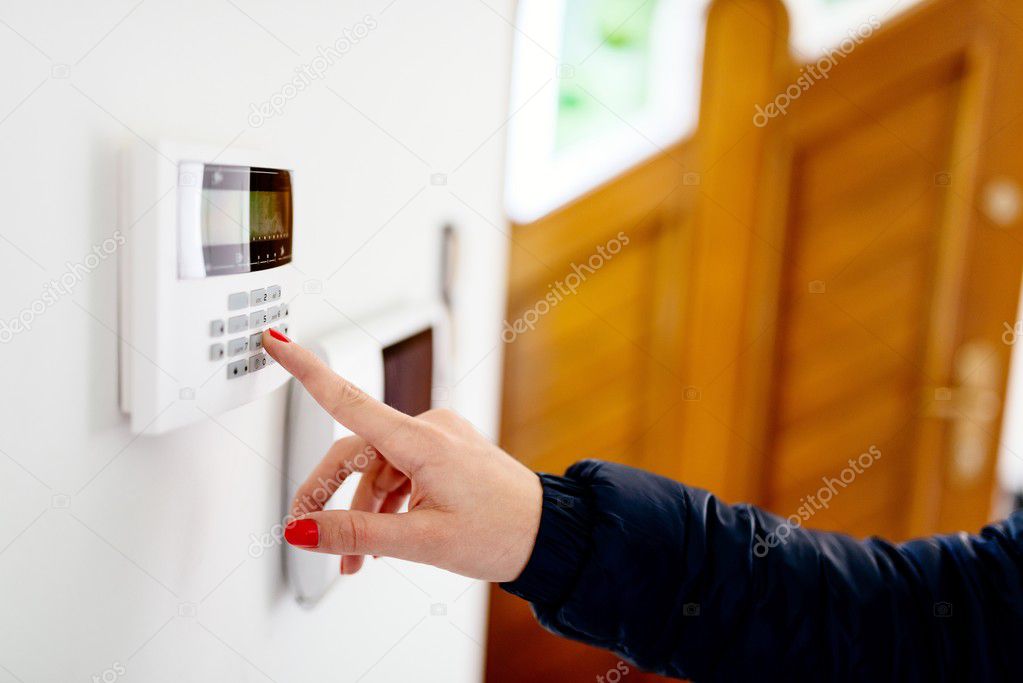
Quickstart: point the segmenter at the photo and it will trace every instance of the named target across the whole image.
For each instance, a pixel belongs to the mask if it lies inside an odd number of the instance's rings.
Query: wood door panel
[[[511,378],[506,394],[509,400],[521,401],[522,409],[514,414],[517,421],[515,427],[528,424],[557,410],[582,394],[588,394],[632,371],[630,367],[623,367],[621,360],[634,352],[633,342],[619,335],[609,335],[607,340],[593,349],[592,353],[580,354],[567,358],[560,364],[540,363],[544,371],[533,373],[527,378],[524,374]]]
[[[778,363],[774,378],[776,401],[769,447],[771,465],[765,495],[768,506],[782,514],[790,514],[829,477],[838,476],[852,459],[876,445],[883,457],[862,475],[867,483],[842,489],[825,515],[814,515],[806,524],[851,530],[851,520],[877,519],[881,511],[898,509],[901,483],[909,470],[910,449],[906,436],[919,409],[918,396],[923,384],[921,364],[936,255],[933,233],[941,212],[942,195],[934,186],[937,170],[947,166],[959,88],[944,82],[939,87],[908,92],[834,137],[815,137],[795,149],[789,220],[777,342]],[[890,514],[876,531],[899,535],[904,527],[898,515]]]
[[[862,199],[877,197],[906,182],[906,168],[914,166],[922,170],[943,169],[947,167],[951,125],[955,101],[954,83],[942,83],[938,89],[920,91],[920,84],[903,93],[899,98],[878,103],[888,107],[862,112],[856,121],[830,131],[828,137],[818,137],[805,141],[807,150],[813,150],[813,154],[801,160],[804,165],[799,210],[815,211],[830,210],[833,215],[854,211]],[[932,171],[923,179],[932,184],[937,171]]]
[[[584,457],[623,457],[622,451],[639,436],[636,429],[640,408],[635,398],[642,393],[647,358],[636,350],[647,345],[652,304],[653,269],[651,262],[655,241],[642,231],[636,236],[626,230],[629,243],[585,280],[574,295],[567,296],[536,321],[535,327],[514,340],[506,350],[508,365],[515,364],[516,372],[506,375],[505,406],[502,431],[505,448],[532,467],[551,471],[561,471],[565,464]],[[549,281],[540,280],[523,287],[510,298],[508,319],[514,319],[550,292]],[[572,259],[572,263],[584,263],[593,249]],[[572,271],[570,262],[562,274],[550,280],[561,279]],[[615,236],[617,232],[604,236],[602,242]]]
[[[805,276],[828,282],[841,278],[854,278],[863,271],[870,271],[883,267],[890,254],[903,254],[915,251],[927,238],[928,228],[933,225],[934,212],[933,179],[929,173],[907,178],[912,170],[904,169],[903,180],[894,187],[889,186],[844,211],[836,212],[813,212],[799,220],[804,223],[813,223],[814,229],[801,234],[803,242],[793,267]]]
[[[802,291],[791,288],[787,296],[792,312],[788,321],[783,345],[780,350],[782,363],[800,362],[817,348],[830,348],[841,345],[850,339],[867,334],[867,330],[886,330],[913,305],[914,290],[909,288],[886,288],[881,290],[887,294],[883,297],[866,297],[844,301],[841,308],[808,293],[808,283],[802,283]],[[886,281],[891,281],[891,277],[881,269],[877,282],[883,286]]]
[[[822,416],[844,412],[850,404],[862,403],[863,397],[880,393],[888,387],[896,387],[898,391],[905,392],[916,373],[915,366],[901,354],[892,350],[892,346],[875,338],[868,331],[845,340],[843,344],[825,347],[810,357],[804,356],[800,359],[798,372],[791,372],[787,382],[779,388],[780,393],[777,405],[779,430],[797,429],[805,423],[818,421]],[[889,336],[892,342],[900,346],[919,346],[920,330],[904,323],[901,327],[901,339]]]
[[[772,487],[783,488],[786,481],[796,481],[843,469],[848,459],[868,450],[870,446],[886,442],[902,431],[909,421],[906,412],[916,406],[915,397],[907,395],[903,386],[893,381],[874,386],[868,400],[851,400],[840,410],[835,410],[811,420],[805,420],[789,428],[778,430],[776,467]]]

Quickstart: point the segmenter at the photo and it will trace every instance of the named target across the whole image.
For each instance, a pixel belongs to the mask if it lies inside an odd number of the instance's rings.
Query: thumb
[[[395,514],[375,513],[347,510],[329,510],[314,512],[294,520],[285,527],[284,537],[291,545],[312,551],[338,555],[379,555],[414,561],[424,561],[428,547],[426,539],[432,536],[431,529],[435,527],[431,512],[423,511]]]

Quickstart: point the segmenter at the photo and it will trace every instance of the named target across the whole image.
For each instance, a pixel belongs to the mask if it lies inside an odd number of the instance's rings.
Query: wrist
[[[542,604],[558,602],[570,588],[584,559],[590,553],[592,516],[587,487],[571,479],[541,473],[535,480],[541,491],[541,502],[534,541],[527,558],[514,580],[501,583],[503,589],[529,601]]]

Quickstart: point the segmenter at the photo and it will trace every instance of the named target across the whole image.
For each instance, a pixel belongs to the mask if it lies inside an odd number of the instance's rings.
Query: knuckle
[[[366,403],[368,399],[368,395],[358,387],[347,380],[339,376],[334,379],[333,391],[331,392],[332,400],[331,406],[334,411],[348,409],[360,406]]]
[[[336,546],[342,553],[347,554],[355,553],[359,548],[363,548],[368,541],[367,537],[368,531],[364,516],[349,514],[342,514],[335,528],[337,536],[334,540]]]
[[[416,536],[423,561],[428,562],[435,562],[440,561],[446,549],[450,548],[454,539],[445,525],[433,523],[420,523],[416,529]]]
[[[419,431],[418,438],[420,448],[428,452],[437,453],[447,450],[450,446],[452,440],[444,428],[432,423],[427,423],[424,428]]]
[[[379,475],[372,480],[371,487],[372,494],[375,499],[384,499],[390,492],[388,484],[390,477],[385,478],[383,475]]]
[[[460,416],[455,411],[448,408],[435,408],[423,413],[421,417],[432,423],[442,424],[447,425],[455,423],[461,420]]]

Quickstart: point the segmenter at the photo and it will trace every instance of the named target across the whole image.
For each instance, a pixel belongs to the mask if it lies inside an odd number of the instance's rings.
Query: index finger
[[[414,428],[415,422],[411,417],[378,401],[350,382],[335,373],[314,353],[295,343],[279,332],[267,330],[263,335],[263,348],[298,380],[321,406],[340,423],[373,445],[386,451],[392,462],[400,459],[401,453],[393,453],[397,437],[406,430]]]

